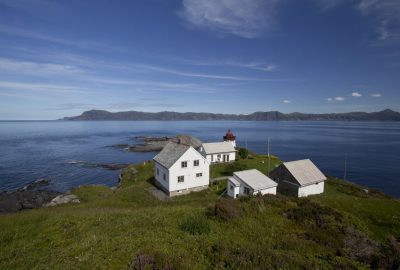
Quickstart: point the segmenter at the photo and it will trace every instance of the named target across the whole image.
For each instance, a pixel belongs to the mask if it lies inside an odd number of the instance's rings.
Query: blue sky
[[[389,108],[400,111],[400,1],[396,0],[204,0],[144,0],[132,1],[78,0],[60,1],[38,0],[0,0],[0,119],[53,119],[75,115],[90,109],[103,109],[111,111],[133,110],[154,112],[167,110],[184,112],[249,113],[256,111],[308,112],[312,113],[362,111],[375,111]]]

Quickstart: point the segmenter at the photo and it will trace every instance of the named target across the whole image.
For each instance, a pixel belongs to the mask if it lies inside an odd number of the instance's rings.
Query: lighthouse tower
[[[236,136],[234,136],[233,132],[229,129],[225,136],[223,136],[223,140],[226,142],[228,142],[232,143],[233,146],[236,147]]]

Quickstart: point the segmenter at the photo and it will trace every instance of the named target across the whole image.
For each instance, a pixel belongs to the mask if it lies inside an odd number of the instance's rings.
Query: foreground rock
[[[197,149],[201,146],[202,142],[198,139],[190,135],[181,134],[183,135],[178,135],[174,137],[169,137],[165,136],[161,137],[145,137],[143,136],[135,137],[135,139],[139,140],[143,143],[134,145],[124,144],[120,144],[112,146],[118,148],[128,151],[133,152],[154,152],[161,151],[166,144],[171,141],[184,144],[190,145],[196,149]]]
[[[49,181],[45,179],[40,179],[28,185],[14,191],[0,192],[0,213],[10,213],[17,212],[23,210],[30,209],[39,208],[48,203],[54,198],[60,194],[60,192],[45,189],[43,189],[49,185]]]
[[[45,207],[49,207],[59,205],[70,203],[80,203],[80,202],[79,198],[75,195],[71,194],[63,194],[59,195],[50,201],[52,202],[46,204]]]

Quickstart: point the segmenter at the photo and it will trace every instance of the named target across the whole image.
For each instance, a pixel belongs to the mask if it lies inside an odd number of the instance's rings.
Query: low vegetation
[[[91,186],[76,188],[72,192],[81,198],[81,203],[33,210],[0,216],[0,269],[224,269],[366,269],[371,268],[398,269],[400,265],[400,202],[377,192],[366,191],[361,187],[336,179],[329,179],[326,184],[326,193],[305,199],[292,198],[279,195],[256,196],[234,200],[221,197],[226,181],[216,182],[207,190],[162,201],[152,197],[152,163],[137,164],[125,169],[120,187],[114,190],[104,186]],[[213,177],[227,176],[234,168],[256,168],[267,174],[268,168],[267,156],[258,156],[250,153],[248,157],[231,164],[214,165],[211,170]],[[279,164],[280,160],[273,156],[270,169]]]

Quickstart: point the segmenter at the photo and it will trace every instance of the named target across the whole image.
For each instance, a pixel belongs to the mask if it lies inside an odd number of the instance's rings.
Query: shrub
[[[247,158],[249,154],[249,151],[245,148],[239,148],[238,155],[239,153],[240,158],[244,159],[248,159]]]
[[[189,215],[185,216],[180,224],[180,229],[193,235],[209,234],[211,230],[210,225],[208,221],[203,215],[197,214],[196,215],[192,214],[193,215]]]
[[[130,270],[151,270],[156,269],[156,263],[154,257],[151,256],[146,254],[137,254],[133,259],[131,263],[129,263],[127,269]]]
[[[238,206],[236,201],[229,199],[220,199],[206,209],[206,215],[210,217],[214,217],[222,221],[226,221],[240,216],[241,212]]]

